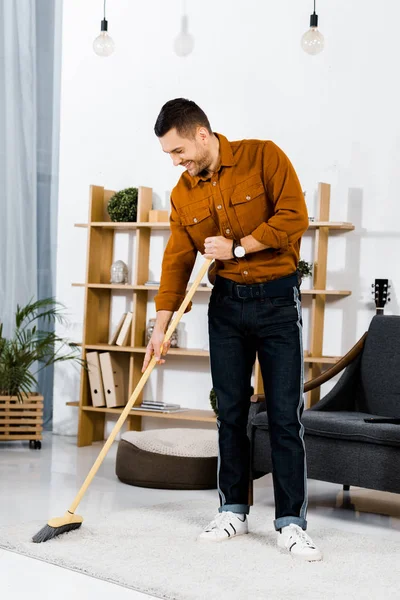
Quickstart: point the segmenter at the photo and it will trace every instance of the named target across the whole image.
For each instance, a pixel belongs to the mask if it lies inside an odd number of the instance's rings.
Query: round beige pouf
[[[123,433],[119,442],[116,460],[116,474],[121,481],[127,484],[136,486],[163,489],[213,489],[217,487],[218,442],[217,431],[202,429],[184,429],[173,428],[167,429],[149,430],[140,432],[130,431]]]

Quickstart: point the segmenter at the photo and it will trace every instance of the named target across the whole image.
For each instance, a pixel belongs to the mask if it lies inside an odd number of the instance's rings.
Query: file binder
[[[128,390],[125,381],[126,377],[124,368],[110,352],[100,353],[101,374],[103,379],[104,389],[105,401],[108,408],[112,408],[126,405]]]
[[[99,353],[95,351],[87,352],[86,357],[88,368],[88,373],[89,383],[91,394],[92,405],[96,407],[101,407],[106,405],[104,391],[103,386],[102,375],[99,358]]]

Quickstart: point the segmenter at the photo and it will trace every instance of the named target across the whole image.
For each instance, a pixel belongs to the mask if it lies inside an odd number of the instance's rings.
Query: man
[[[161,365],[170,345],[161,346],[169,321],[182,302],[198,251],[215,262],[215,281],[208,312],[212,379],[218,405],[219,454],[218,487],[220,502],[219,513],[200,536],[200,540],[223,541],[248,532],[249,441],[246,430],[251,391],[250,380],[257,353],[265,389],[271,442],[276,513],[275,525],[279,548],[305,560],[321,560],[323,556],[306,533],[307,490],[305,452],[300,418],[303,410],[303,364],[301,310],[296,270],[299,258],[300,238],[308,226],[307,209],[297,176],[288,158],[273,142],[255,140],[229,141],[222,135],[213,133],[205,113],[192,101],[175,98],[164,105],[155,123],[155,131],[164,152],[170,155],[174,164],[185,169],[171,195],[171,235],[164,253],[160,289],[155,299],[157,314],[156,324],[146,352],[143,371],[154,353]]]

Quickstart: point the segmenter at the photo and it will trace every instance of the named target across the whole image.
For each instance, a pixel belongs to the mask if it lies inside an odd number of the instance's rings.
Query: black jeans
[[[271,444],[275,501],[275,530],[293,522],[306,530],[307,492],[305,450],[303,438],[304,429],[300,420],[304,408],[303,393],[303,357],[301,311],[297,275],[293,275],[262,284],[240,285],[221,277],[217,277],[210,301],[208,314],[212,379],[217,398],[219,439],[218,488],[220,499],[220,510],[247,514],[249,510],[248,499],[250,456],[250,446],[247,434],[247,423],[251,391],[251,375],[257,353],[261,369],[265,392]]]

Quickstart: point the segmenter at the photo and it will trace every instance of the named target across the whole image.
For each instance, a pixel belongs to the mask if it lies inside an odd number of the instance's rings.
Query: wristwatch
[[[234,240],[233,241],[232,249],[233,255],[233,256],[237,258],[241,258],[245,256],[246,252],[244,247],[240,244],[240,241]]]

